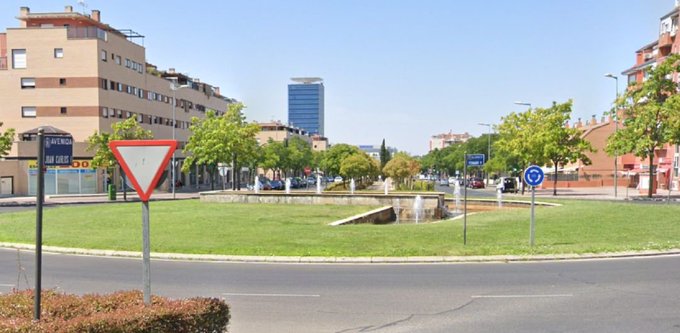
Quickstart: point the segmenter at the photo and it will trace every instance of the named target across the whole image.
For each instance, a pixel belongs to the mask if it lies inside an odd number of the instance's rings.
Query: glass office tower
[[[292,126],[304,129],[309,133],[324,136],[324,86],[321,78],[292,78],[290,79],[297,83],[288,85],[288,123]]]

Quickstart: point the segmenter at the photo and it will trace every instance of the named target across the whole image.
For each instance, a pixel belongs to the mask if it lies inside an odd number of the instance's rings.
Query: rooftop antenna
[[[86,0],[78,0],[77,2],[80,7],[81,5],[82,10],[82,14],[85,15],[86,13],[86,9],[88,6],[85,1]]]

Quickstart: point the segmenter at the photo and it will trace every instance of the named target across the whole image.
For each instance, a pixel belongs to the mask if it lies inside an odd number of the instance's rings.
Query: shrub
[[[18,332],[31,333],[74,333],[78,332],[99,333],[163,333],[167,332],[180,333],[213,333],[226,332],[230,316],[228,305],[224,301],[214,298],[195,298],[183,300],[172,300],[162,297],[152,296],[152,306],[145,306],[141,291],[124,291],[106,295],[89,294],[82,297],[60,293],[53,290],[42,291],[41,319],[38,323],[33,322],[33,290],[23,290],[0,296],[0,333]]]
[[[401,184],[398,186],[398,190],[403,191],[434,191],[434,183],[429,181],[421,180],[415,180],[411,185],[407,184]]]

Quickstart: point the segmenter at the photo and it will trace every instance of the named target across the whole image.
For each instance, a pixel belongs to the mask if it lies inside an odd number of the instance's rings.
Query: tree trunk
[[[123,182],[122,186],[123,194],[124,201],[127,201],[126,192],[126,176],[122,168],[122,166],[119,166],[119,168]]]
[[[554,171],[555,171],[554,175],[553,186],[553,196],[556,196],[556,192],[557,178],[558,167],[558,163],[554,163],[554,167],[555,167]]]
[[[649,173],[650,171],[648,190],[648,198],[652,198],[653,188],[655,184],[654,180],[653,163],[654,151],[653,149],[651,153],[649,156]]]
[[[524,195],[525,191],[526,184],[524,178],[524,172],[525,168],[521,170],[520,171],[520,177],[522,188],[522,193],[520,194]]]

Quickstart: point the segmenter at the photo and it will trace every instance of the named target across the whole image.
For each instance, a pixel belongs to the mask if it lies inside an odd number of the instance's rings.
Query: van
[[[519,189],[517,179],[514,177],[501,177],[497,186],[497,190],[498,189],[503,193],[511,192],[512,193],[518,193]]]

